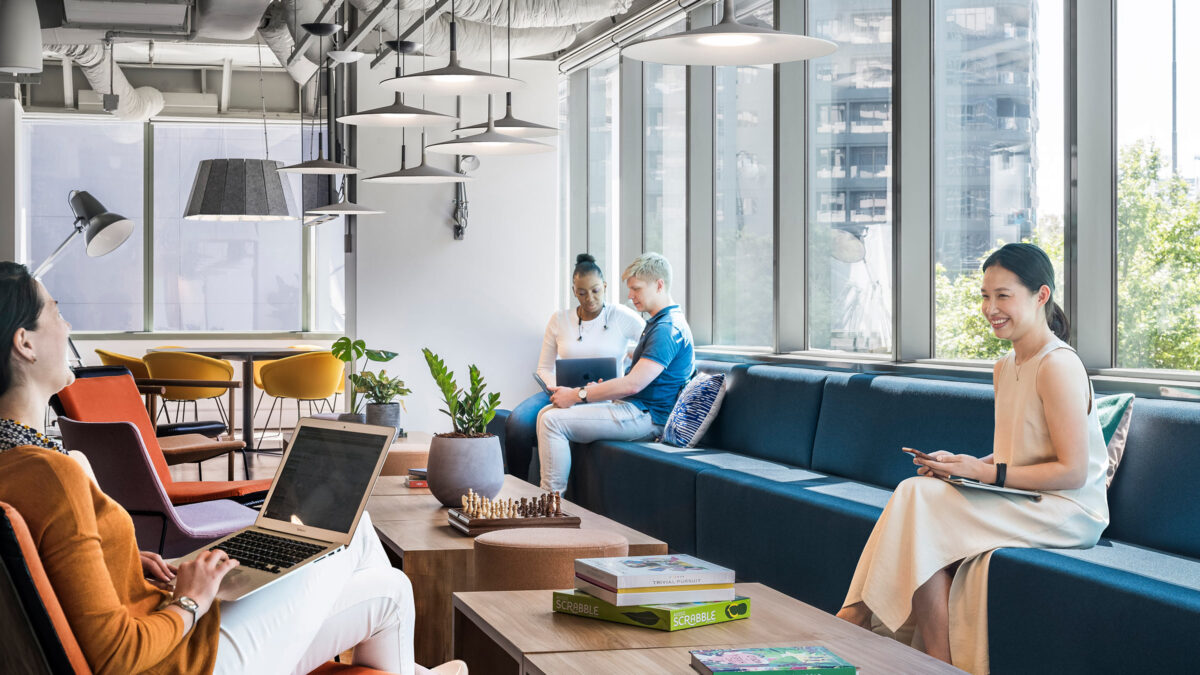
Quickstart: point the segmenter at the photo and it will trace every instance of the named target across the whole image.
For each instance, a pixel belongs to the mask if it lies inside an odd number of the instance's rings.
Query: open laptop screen
[[[387,438],[380,435],[301,425],[297,430],[273,491],[262,512],[265,518],[344,533],[349,532],[370,482]]]

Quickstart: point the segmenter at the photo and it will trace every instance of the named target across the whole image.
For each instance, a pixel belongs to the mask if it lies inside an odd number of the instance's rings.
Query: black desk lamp
[[[97,257],[102,256],[116,249],[128,239],[134,229],[134,222],[123,216],[110,212],[97,200],[86,191],[73,190],[69,194],[69,203],[75,216],[72,233],[43,261],[33,273],[34,278],[39,279],[52,267],[56,259],[72,240],[81,233],[85,233],[86,252],[89,257]]]

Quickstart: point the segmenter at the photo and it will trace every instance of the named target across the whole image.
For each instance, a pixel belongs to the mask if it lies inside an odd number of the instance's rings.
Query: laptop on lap
[[[311,563],[340,552],[351,540],[396,432],[390,427],[305,418],[295,428],[255,524],[218,540],[182,558],[180,562],[192,560],[205,550],[220,548],[241,563],[223,578],[217,597],[222,600],[240,599]]]
[[[556,384],[561,387],[580,387],[595,382],[614,379],[620,376],[616,359],[611,357],[597,358],[588,358],[556,359]]]

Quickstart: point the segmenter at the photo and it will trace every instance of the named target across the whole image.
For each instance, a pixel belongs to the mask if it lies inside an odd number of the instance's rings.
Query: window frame
[[[311,330],[311,323],[316,314],[314,305],[315,297],[310,265],[302,264],[300,328],[290,331],[154,331],[154,124],[159,123],[174,125],[263,125],[263,119],[250,118],[162,117],[143,121],[143,223],[142,282],[143,304],[142,329],[134,331],[76,330],[71,333],[76,339],[91,340],[135,339],[160,340],[166,338],[191,339],[287,339],[302,338],[319,340],[340,338],[341,332]],[[76,121],[81,122],[110,120],[112,116],[87,113],[63,113],[33,111],[22,114],[22,123],[43,121],[58,122]],[[316,232],[314,228],[298,223],[300,229],[302,263],[316,254]],[[299,116],[278,115],[265,123],[277,126],[295,125],[300,122]]]

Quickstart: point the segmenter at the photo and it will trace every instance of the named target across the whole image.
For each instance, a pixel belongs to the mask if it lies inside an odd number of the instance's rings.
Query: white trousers
[[[220,634],[214,674],[239,673],[308,673],[347,649],[355,647],[353,663],[403,675],[414,675],[413,639],[415,616],[411,583],[401,570],[392,568],[367,512],[363,513],[351,543],[342,551],[294,573],[271,586],[238,601],[220,603]]]
[[[602,439],[609,440],[636,441],[652,437],[658,429],[653,423],[649,414],[631,403],[624,401],[610,401],[575,405],[569,408],[557,408],[551,404],[539,412],[537,426],[538,448],[542,489],[565,491],[571,467],[570,441],[586,443]]]

